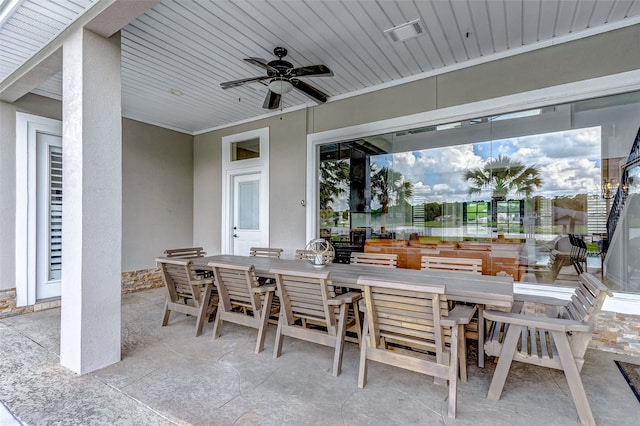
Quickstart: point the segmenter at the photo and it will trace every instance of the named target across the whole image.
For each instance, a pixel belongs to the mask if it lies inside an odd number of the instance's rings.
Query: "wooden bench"
[[[596,320],[607,295],[611,297],[613,293],[590,273],[582,273],[579,277],[579,282],[569,302],[551,298],[537,298],[533,296],[522,296],[520,302],[538,302],[548,306],[547,316],[529,316],[512,312],[485,311],[485,318],[495,321],[490,328],[485,346],[487,355],[500,357],[487,396],[492,399],[499,399],[512,361],[517,361],[556,369],[563,370],[582,425],[596,425],[579,375],[584,363],[584,355],[591,339]]]

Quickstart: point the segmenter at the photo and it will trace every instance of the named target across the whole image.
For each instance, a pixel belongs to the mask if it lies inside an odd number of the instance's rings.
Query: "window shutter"
[[[48,262],[49,280],[61,279],[62,257],[62,147],[50,146],[49,150],[49,251]]]

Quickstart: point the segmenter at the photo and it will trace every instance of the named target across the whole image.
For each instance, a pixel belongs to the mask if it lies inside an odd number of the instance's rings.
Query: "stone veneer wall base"
[[[162,277],[159,268],[123,272],[121,276],[122,294],[140,291],[163,286]],[[28,313],[45,309],[55,308],[60,306],[60,298],[51,299],[28,306],[22,307],[16,307],[16,289],[12,288],[7,290],[0,290],[0,319],[6,317]]]

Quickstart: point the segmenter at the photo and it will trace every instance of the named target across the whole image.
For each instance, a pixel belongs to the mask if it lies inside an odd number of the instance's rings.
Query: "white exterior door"
[[[222,137],[222,232],[221,251],[225,254],[248,255],[252,246],[269,247],[269,128],[264,128],[242,133]]]
[[[36,300],[61,296],[62,240],[62,140],[61,136],[38,132],[36,136]]]
[[[232,242],[234,255],[248,255],[251,247],[256,246],[268,246],[268,235],[265,231],[265,226],[261,219],[261,207],[263,204],[261,201],[261,173],[251,173],[253,174],[237,175],[233,176],[233,237]]]

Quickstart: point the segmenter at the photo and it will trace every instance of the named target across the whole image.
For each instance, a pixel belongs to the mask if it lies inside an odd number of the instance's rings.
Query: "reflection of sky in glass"
[[[469,185],[462,177],[467,170],[481,168],[490,159],[503,154],[526,165],[537,165],[543,182],[542,186],[532,194],[549,197],[597,192],[600,179],[601,152],[600,127],[590,128],[578,129],[471,144],[376,156],[371,158],[371,163],[380,167],[391,167],[413,183],[414,204],[429,202],[489,200],[491,195],[490,190],[483,191],[483,195],[467,196]],[[372,208],[380,208],[374,201]]]

